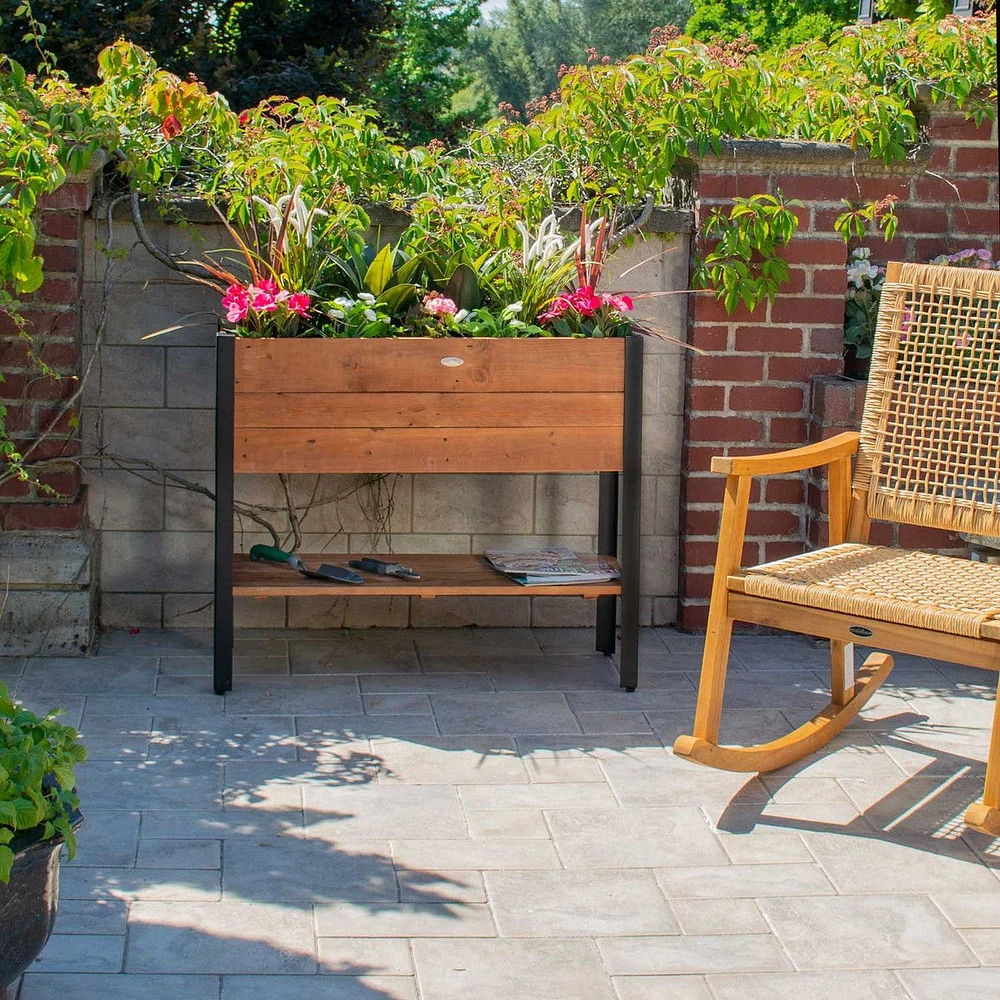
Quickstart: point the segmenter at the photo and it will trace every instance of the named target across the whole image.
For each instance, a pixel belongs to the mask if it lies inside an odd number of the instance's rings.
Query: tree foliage
[[[484,87],[495,100],[510,105],[523,112],[531,101],[547,96],[557,89],[561,67],[587,63],[588,51],[613,60],[644,51],[654,27],[683,23],[691,11],[690,0],[508,0],[507,7],[493,15],[491,20],[473,33],[470,51]]]

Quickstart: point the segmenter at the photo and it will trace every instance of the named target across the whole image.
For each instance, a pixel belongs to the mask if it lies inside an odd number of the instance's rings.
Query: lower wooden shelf
[[[463,554],[395,554],[378,556],[412,567],[422,578],[418,581],[362,573],[365,579],[364,585],[351,585],[309,578],[285,566],[259,561],[253,564],[245,553],[234,555],[233,595],[253,597],[296,596],[414,596],[424,598],[461,595],[470,596],[575,596],[589,598],[621,595],[620,580],[600,583],[540,586],[524,586],[512,581],[489,566],[481,555]],[[310,569],[317,569],[323,562],[347,567],[348,560],[364,558],[364,554],[304,553],[299,556]],[[580,554],[581,561],[586,565],[610,558]]]

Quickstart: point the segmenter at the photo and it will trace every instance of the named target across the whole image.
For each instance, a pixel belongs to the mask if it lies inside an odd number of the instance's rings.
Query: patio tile
[[[60,877],[60,891],[66,898],[175,901],[196,901],[217,900],[220,896],[220,872],[211,870],[176,870],[121,868],[83,868],[71,866],[62,871]]]
[[[516,753],[513,740],[509,738],[486,739],[462,737],[424,738],[419,741],[376,739],[372,741],[372,754],[380,760],[380,782],[416,785],[507,784],[528,782],[528,775],[524,763]]]
[[[602,734],[606,733],[621,734],[637,733],[650,731],[651,727],[646,715],[639,711],[615,711],[611,712],[577,712],[577,718],[582,731],[586,734]]]
[[[581,752],[547,752],[543,750],[535,750],[529,753],[521,754],[530,779],[533,783],[604,783],[606,779],[598,761],[588,754]]]
[[[484,840],[429,840],[403,839],[393,840],[391,844],[394,859],[397,865],[414,870],[455,870],[470,869],[483,871],[497,869],[540,870],[560,868],[559,858],[550,841],[521,839],[505,840],[491,838]]]
[[[759,934],[718,936],[681,935],[674,937],[626,937],[601,939],[597,943],[611,976],[629,975],[700,974],[715,972],[752,972],[789,970],[792,966],[774,935]]]
[[[61,698],[67,694],[105,694],[118,692],[124,694],[153,694],[159,660],[155,655],[138,656],[58,657],[33,657],[28,660],[22,679],[22,687],[40,696],[57,696]]]
[[[60,899],[58,907],[58,933],[68,935],[73,934],[96,935],[125,934],[126,930],[127,909],[125,901],[101,899],[92,900]]]
[[[418,672],[420,668],[413,642],[410,638],[393,635],[383,636],[376,632],[360,631],[357,635],[331,637],[317,640],[296,638],[289,640],[289,659],[292,674],[345,674]]]
[[[453,788],[442,786],[412,786],[394,785],[325,787],[317,783],[303,786],[306,826],[310,837],[335,841],[407,837],[418,831],[425,837],[451,838],[467,836],[467,830],[457,794]],[[473,865],[454,865],[458,868],[477,867]]]
[[[610,807],[617,804],[613,794],[605,783],[588,782],[584,783],[535,783],[528,785],[458,786],[458,792],[466,808],[515,810],[524,809],[555,809],[577,807]]]
[[[226,713],[232,715],[255,715],[362,714],[363,710],[357,682],[354,677],[321,677],[307,676],[246,677],[234,685],[234,690],[225,695]]]
[[[429,694],[458,692],[466,694],[477,692],[494,692],[493,682],[485,671],[473,674],[450,672],[396,675],[360,674],[358,680],[363,693],[425,693]]]
[[[183,763],[165,760],[149,760],[144,762],[115,762],[95,761],[84,766],[78,771],[78,786],[81,802],[88,803],[90,807],[107,809],[182,808],[206,807],[220,801],[222,774],[220,765],[201,763]]]
[[[57,707],[63,713],[58,717],[61,724],[79,729],[84,712],[84,707],[87,700],[86,696],[80,695],[64,696],[58,693],[46,694],[37,692],[21,684],[13,700],[28,710],[40,716],[44,716]]]
[[[118,714],[95,714],[85,710],[80,730],[85,739],[91,737],[128,736],[128,737],[143,736],[149,737],[152,733],[153,718],[151,714],[124,715]]]
[[[649,868],[656,867],[725,864],[727,858],[699,810],[692,807],[635,807],[615,810],[585,809],[552,810],[545,813],[560,857],[567,868]]]
[[[783,898],[761,899],[759,906],[785,949],[799,970],[875,969],[917,967],[959,967],[977,965],[975,956],[927,897],[916,895],[884,895],[863,897]]]
[[[524,660],[497,660],[485,659],[489,673],[498,691],[529,691],[550,692],[554,690],[564,691],[618,691],[620,684],[617,670],[609,658],[601,654],[592,654],[585,656],[538,656]]]
[[[962,840],[921,838],[892,840],[880,838],[849,837],[804,833],[804,841],[840,894],[875,894],[896,892],[903,885],[908,892],[997,892],[1000,887],[995,877]]]
[[[418,979],[423,996],[440,1000],[540,1000],[614,1000],[597,952],[592,943],[578,940],[453,940],[417,940],[412,944]]]
[[[631,976],[613,977],[612,982],[619,1000],[714,1000],[703,977],[666,975],[664,976]]]
[[[77,854],[68,866],[128,867],[135,864],[141,815],[137,812],[95,809],[86,807],[85,821],[77,836]]]
[[[188,720],[174,716],[154,719],[154,731],[149,748],[149,757],[191,761],[223,761],[245,759],[296,760],[299,742],[296,738],[294,718],[277,716],[240,718],[229,716],[210,720]]]
[[[55,997],[65,1000],[184,1000],[219,1000],[219,977],[181,974],[157,975],[129,975],[28,973],[24,980],[18,1000],[51,1000]]]
[[[625,934],[631,935],[680,933],[680,929],[651,872],[587,871],[516,872],[487,872],[484,877],[501,936],[514,938],[591,937]]]
[[[300,740],[300,759],[321,752],[338,744],[362,738],[377,737],[401,739],[410,737],[435,736],[439,734],[436,722],[431,716],[407,716],[335,715],[325,716],[301,715],[296,718],[296,727]]]
[[[676,867],[657,870],[656,876],[668,899],[731,899],[802,895],[806,896],[833,895],[836,891],[821,870],[814,864],[760,864],[756,865],[728,865],[708,867]]]
[[[647,712],[685,709],[689,711],[692,718],[696,699],[696,690],[686,678],[679,675],[668,688],[653,688],[640,684],[634,692],[626,692],[620,688],[604,691],[569,691],[565,697],[574,712],[640,711]]]
[[[314,909],[317,934],[320,938],[338,937],[349,938],[452,938],[496,937],[496,933],[489,907],[484,904],[450,903],[392,903],[360,906],[350,903],[337,903],[318,905]]]
[[[406,694],[367,694],[362,697],[365,713],[369,715],[432,715],[431,705],[427,695],[416,693]]]
[[[321,974],[338,976],[342,975],[355,976],[362,970],[381,976],[413,976],[414,970],[408,940],[396,938],[368,938],[338,937],[334,938],[318,937],[319,970]]]
[[[112,973],[121,971],[125,947],[125,937],[119,934],[74,934],[54,933],[39,956],[31,966],[32,971],[40,973],[70,972],[75,973]]]
[[[397,877],[399,885],[399,900],[405,903],[444,902],[463,904],[468,903],[487,903],[487,898],[482,872],[469,870],[426,870],[397,866]]]
[[[179,655],[212,654],[213,632],[209,629],[198,629],[186,630],[182,629],[150,630],[144,629],[140,631],[113,631],[102,634],[98,643],[98,654],[102,656],[111,655],[120,655],[124,656],[155,653],[162,656]]]
[[[995,928],[977,928],[961,930],[961,936],[982,964],[989,966],[1000,966],[1000,935]]]
[[[680,925],[683,934],[706,935],[719,934],[723,935],[768,933],[769,929],[754,901],[749,899],[729,898],[725,899],[672,899],[670,905]]]
[[[225,699],[210,692],[206,681],[201,678],[162,678],[160,679],[196,682],[198,686],[189,683],[188,690],[179,689],[176,695],[156,694],[149,695],[129,694],[118,695],[108,694],[87,695],[85,716],[89,723],[93,716],[140,716],[147,715],[153,717],[182,716],[190,719],[221,716],[225,709]]]
[[[892,972],[851,972],[839,971],[835,973],[789,973],[726,975],[709,975],[708,980],[716,1000],[800,1000],[803,996],[813,1000],[842,1000],[846,997],[856,1000],[910,1000],[907,993]]]
[[[142,761],[147,759],[150,742],[150,735],[138,735],[134,736],[124,735],[122,736],[83,736],[82,740],[87,749],[88,761]]]
[[[537,809],[472,809],[466,808],[465,813],[470,835],[474,839],[527,839],[548,840],[550,835],[541,810]]]
[[[225,764],[225,797],[227,808],[243,809],[258,806],[280,811],[285,809],[302,810],[302,790],[309,785],[332,791],[344,786],[357,787],[373,784],[379,767],[379,760],[372,754],[367,739],[341,746],[336,752],[331,752],[311,761],[274,762],[266,761],[232,761]]]
[[[903,970],[898,973],[912,1000],[942,1000],[946,997],[960,997],[964,1000],[995,1000],[997,983],[1000,979],[1000,966],[991,968],[947,969],[920,971]]]
[[[396,877],[388,845],[385,841],[359,842],[331,844],[302,837],[285,837],[272,841],[243,842],[237,841],[226,843],[223,888],[225,897],[274,903],[317,903],[335,900],[364,901],[384,901],[397,899]]]
[[[272,811],[267,808],[267,803],[249,803],[231,803],[227,809],[158,811],[148,809],[142,813],[142,836],[162,839],[188,839],[192,838],[224,840],[275,837],[303,831],[303,816],[301,808],[287,808]]]
[[[225,975],[222,979],[221,1000],[275,1000],[287,997],[296,1000],[417,1000],[415,981],[409,977],[365,975],[361,969],[356,977],[294,976],[268,975]]]
[[[427,654],[450,652],[473,652],[483,655],[495,655],[497,650],[505,650],[514,656],[534,655],[542,651],[531,629],[524,628],[455,628],[451,629],[414,629],[405,631],[414,640],[422,658]]]
[[[310,975],[317,972],[312,915],[308,908],[244,901],[219,901],[181,904],[165,902],[137,902],[131,907],[129,943],[126,965],[127,972],[164,973],[182,968],[189,973],[268,975],[293,973]]]
[[[183,839],[145,838],[140,841],[137,858],[137,867],[149,869],[203,869],[212,870],[221,868],[221,841],[213,839]]]
[[[565,696],[560,693],[498,693],[478,695],[435,694],[430,697],[439,727],[444,734],[457,734],[578,733],[579,727],[567,704]]]
[[[934,902],[953,926],[960,928],[1000,928],[1000,888],[994,892],[965,893],[946,893],[936,894],[932,897]]]

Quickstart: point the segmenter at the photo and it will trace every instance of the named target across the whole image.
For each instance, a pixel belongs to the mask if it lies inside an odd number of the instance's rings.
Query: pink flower
[[[276,293],[258,285],[251,285],[248,289],[250,300],[250,308],[262,312],[272,312],[276,311],[278,304],[276,298]],[[271,286],[278,288],[272,281]]]
[[[308,314],[311,302],[309,295],[307,293],[299,292],[288,295],[286,302],[286,306],[289,312],[304,317]]]
[[[570,299],[564,295],[560,295],[555,298],[550,305],[548,310],[537,318],[543,323],[552,321],[562,316],[571,306]]]
[[[276,297],[279,295],[280,291],[279,285],[271,278],[263,278],[257,285],[258,288],[272,296]]]
[[[623,312],[632,311],[634,307],[633,300],[627,295],[622,295],[618,296],[611,294],[605,294],[600,297],[604,305],[610,305],[618,311]]]
[[[570,303],[573,308],[584,316],[591,316],[600,308],[603,303],[600,297],[594,293],[593,289],[589,284],[581,287],[571,294],[569,298]]]
[[[435,292],[431,292],[423,299],[422,306],[423,311],[431,315],[439,317],[456,314],[457,310],[457,305],[453,300]]]
[[[173,114],[169,114],[163,121],[161,127],[161,132],[165,140],[169,141],[176,137],[183,131],[183,127],[177,117]]]
[[[236,283],[228,287],[222,299],[222,306],[226,311],[227,321],[233,323],[242,321],[246,317],[250,304],[249,291]]]

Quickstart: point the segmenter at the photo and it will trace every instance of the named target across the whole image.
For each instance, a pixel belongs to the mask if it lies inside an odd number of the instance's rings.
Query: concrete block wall
[[[679,623],[688,629],[705,627],[713,571],[724,479],[708,471],[712,455],[767,452],[800,445],[843,424],[843,416],[827,426],[827,411],[848,406],[826,381],[814,392],[814,379],[841,373],[847,247],[832,226],[846,199],[856,204],[895,194],[900,224],[894,240],[887,244],[879,234],[865,241],[877,264],[893,260],[922,260],[968,246],[985,246],[996,254],[1000,245],[995,121],[976,126],[946,105],[926,109],[929,142],[915,160],[890,169],[847,147],[829,144],[758,141],[731,142],[720,157],[702,157],[694,163],[697,219],[718,207],[726,209],[732,197],[765,192],[803,200],[799,230],[785,254],[792,275],[773,303],[728,315],[709,293],[691,297],[690,343],[703,351],[688,358],[682,497],[682,563]],[[749,565],[794,554],[822,538],[823,513],[817,480],[804,473],[755,482],[743,561]],[[955,541],[941,532],[876,525],[874,541],[954,549]]]
[[[104,456],[87,464],[90,521],[101,537],[100,618],[104,627],[210,626],[214,507],[207,497],[178,486],[172,476],[213,489],[215,294],[165,269],[136,244],[134,228],[121,210],[114,215],[110,257],[103,249],[109,242],[107,218],[98,212],[86,222],[83,247],[84,339],[88,350],[101,341],[83,412],[85,454]],[[391,497],[390,546],[397,552],[477,552],[489,547],[516,547],[558,543],[589,552],[597,542],[597,475],[392,476],[381,485]],[[646,342],[644,378],[641,620],[646,625],[676,621],[680,464],[684,390],[684,349],[672,341],[651,336]],[[507,599],[396,600],[360,597],[237,601],[237,620],[241,625],[315,627],[593,624],[594,603],[571,598],[533,598],[526,595]],[[616,254],[606,286],[637,295],[636,316],[679,341],[686,337],[689,213],[657,212],[646,237]],[[389,551],[390,541],[379,533],[369,513],[377,506],[371,491],[354,476],[296,476],[292,482],[297,500],[319,500],[302,521],[304,552]],[[190,212],[186,227],[149,221],[154,238],[173,252],[197,252],[223,243],[224,232],[206,217]],[[280,508],[284,502],[277,476],[238,476],[237,500]],[[249,518],[236,517],[241,550],[271,537]],[[180,321],[186,315],[190,326],[147,342],[142,336]]]

